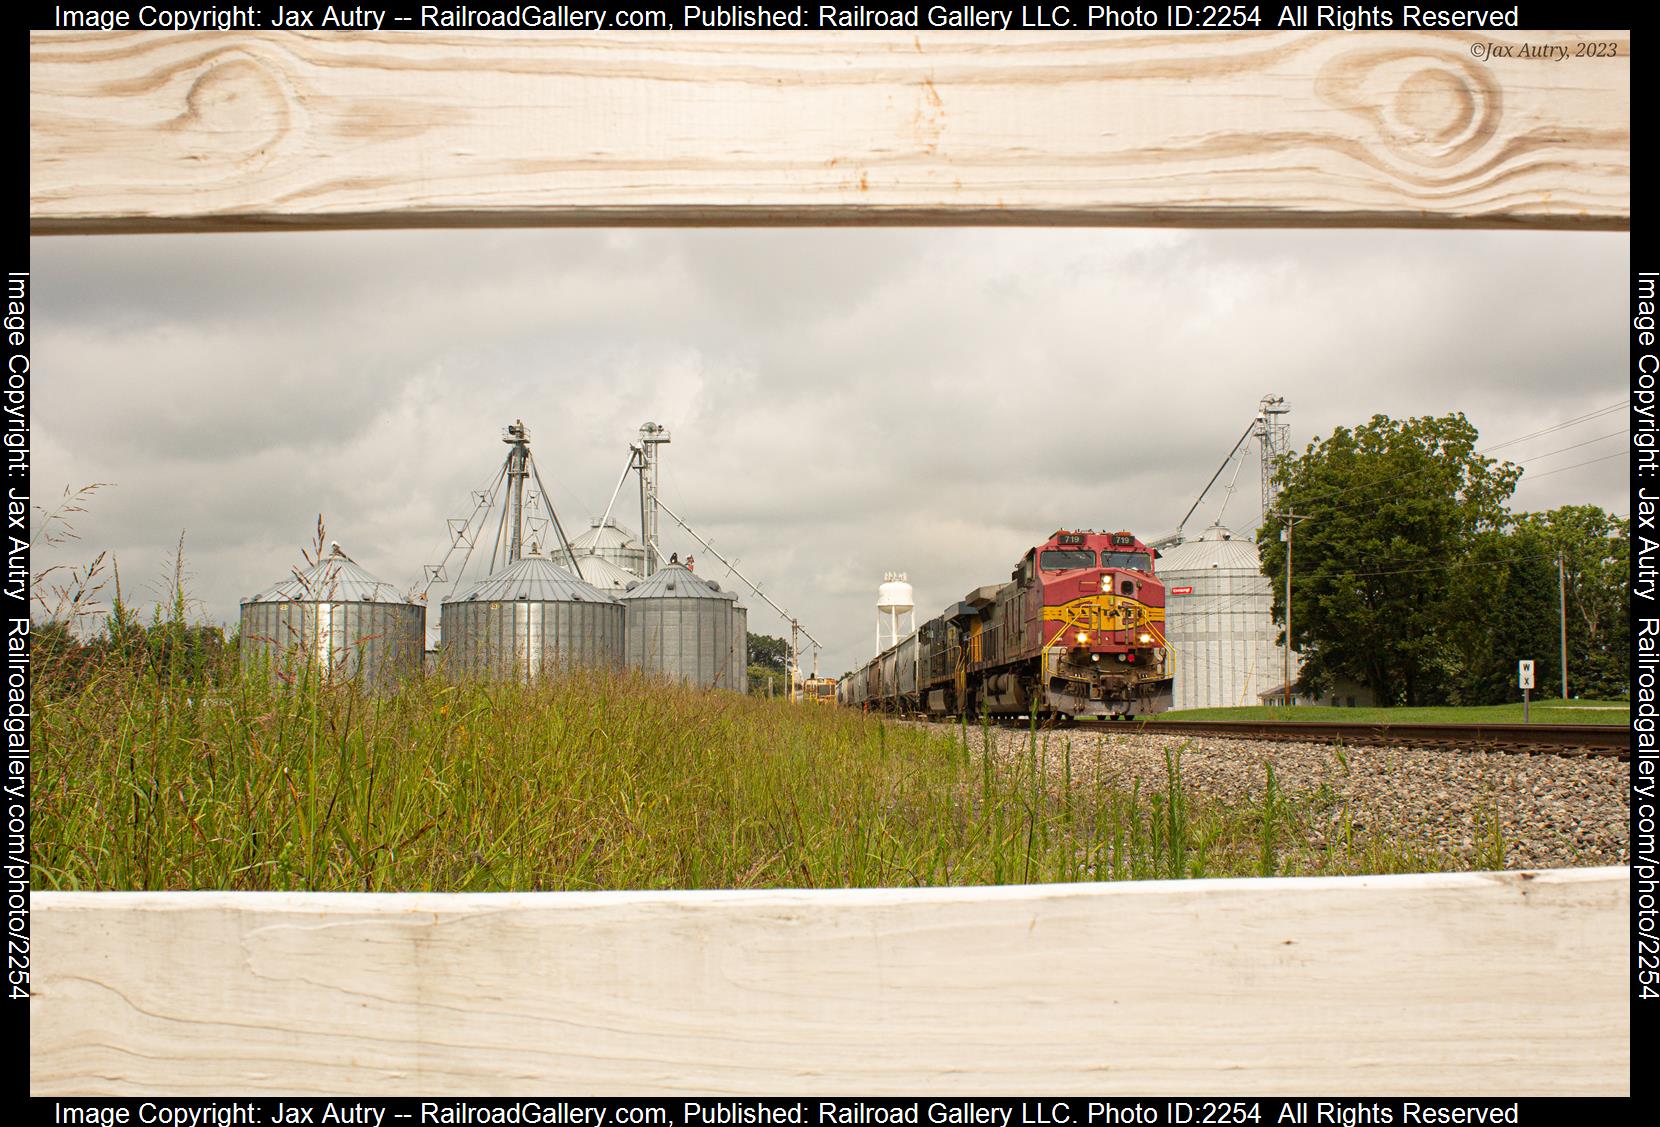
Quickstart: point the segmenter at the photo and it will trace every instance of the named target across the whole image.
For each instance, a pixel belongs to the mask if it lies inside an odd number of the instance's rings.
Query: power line
[[[1628,430],[1621,430],[1541,454],[1530,456],[1527,460],[1510,463],[1526,470],[1530,463],[1537,461],[1615,437],[1627,435]],[[1612,459],[1620,456],[1626,452],[1622,450],[1614,454],[1559,468],[1526,475],[1517,485],[1523,484],[1553,474]],[[1234,527],[1243,528],[1254,528],[1259,525],[1264,515],[1264,511],[1260,509],[1250,517]],[[1371,485],[1385,483],[1365,483],[1350,488],[1350,491]],[[1592,416],[1587,415],[1571,421],[1569,423],[1584,421]],[[1408,474],[1390,480],[1387,484],[1395,484]],[[1535,437],[1548,431],[1541,431],[1523,438]],[[1517,439],[1500,445],[1510,445],[1523,440]],[[1554,430],[1570,424],[1566,423],[1547,430]],[[1610,409],[1606,408],[1592,415],[1605,413]],[[1615,407],[1624,406],[1624,404],[1619,404]],[[1495,449],[1498,447],[1491,447],[1487,449]],[[1334,494],[1330,496],[1337,496],[1342,494]]]
[[[1525,435],[1481,448],[1471,453],[1482,455],[1578,424],[1628,406],[1628,399]],[[1402,480],[1443,467],[1435,465],[1429,465],[1384,480],[1363,482],[1328,494],[1298,498],[1298,504],[1324,504],[1355,491],[1385,486],[1396,486]],[[1534,455],[1529,460],[1535,460],[1575,448],[1571,446],[1541,455]],[[1625,433],[1618,431],[1578,445],[1583,445]],[[1509,464],[1525,466],[1525,462],[1514,462]]]
[[[1603,435],[1552,451],[1532,456],[1527,461],[1535,461],[1616,437],[1627,435],[1628,430],[1621,430]],[[1519,465],[1525,465],[1525,463],[1512,463]]]
[[[1327,573],[1322,574],[1321,578],[1372,578],[1403,574],[1422,574],[1455,570],[1461,567],[1478,567],[1497,566],[1532,558],[1554,558],[1555,552],[1541,554],[1523,553],[1495,561],[1459,561],[1447,564],[1360,572],[1356,571]],[[1246,600],[1264,598],[1273,599],[1272,588],[1261,592],[1242,592],[1229,596],[1227,600],[1208,608],[1206,613],[1222,613],[1233,609]],[[1535,475],[1541,477],[1618,457],[1624,454],[1623,450],[1615,454]],[[1615,522],[1629,519],[1628,513],[1610,517]],[[1170,606],[1167,596],[1167,615]]]
[[[1322,504],[1356,490],[1384,486],[1394,487],[1404,479],[1438,468],[1434,466],[1427,466],[1390,478],[1362,483],[1314,501],[1315,504]],[[1617,431],[1552,451],[1530,457],[1527,461],[1511,462],[1509,464],[1526,471],[1529,463],[1540,460],[1612,438],[1625,435],[1627,431]],[[1553,474],[1621,456],[1626,452],[1622,450],[1614,454],[1551,470],[1535,473],[1518,479],[1518,487],[1524,479],[1530,481]],[[1298,498],[1298,504],[1309,504],[1309,498]]]
[[[1533,475],[1532,480],[1536,480],[1543,477],[1588,465],[1590,465],[1620,457],[1627,456],[1628,452],[1622,449],[1616,453],[1547,471],[1539,473]]]
[[[1355,571],[1328,573],[1319,573],[1319,578],[1369,578],[1408,574],[1424,574],[1457,570],[1464,567],[1480,567],[1503,566],[1531,559],[1554,559],[1557,553],[1553,550],[1545,553],[1518,553],[1495,560],[1463,560],[1445,564],[1373,571]]]
[[[1489,452],[1509,446],[1589,420],[1629,406],[1630,401],[1628,399],[1526,435],[1487,447],[1484,452]]]
[[[1612,454],[1533,474],[1525,480],[1537,480],[1543,477],[1602,462],[1625,456],[1627,452],[1623,449]],[[1534,456],[1530,461],[1535,461],[1613,437],[1623,435],[1625,431],[1619,431],[1543,454]],[[1230,602],[1219,606],[1218,610],[1225,610],[1236,604],[1232,600],[1255,597],[1254,595],[1245,594],[1230,597]],[[1360,573],[1368,575],[1394,574],[1387,572]],[[1263,515],[1260,511],[1253,520],[1260,519]],[[1527,463],[1515,463],[1525,469]],[[1617,516],[1616,520],[1625,518]]]

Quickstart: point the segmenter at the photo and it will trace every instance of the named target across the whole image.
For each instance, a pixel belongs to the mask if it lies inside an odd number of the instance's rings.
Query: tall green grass
[[[1434,868],[1446,862],[1366,841],[1297,852],[1287,844],[1299,817],[1326,817],[1271,789],[1268,811],[1222,807],[1189,791],[1173,744],[1162,786],[1074,784],[1071,743],[1035,728],[1017,752],[999,752],[989,724],[942,731],[852,712],[673,686],[634,675],[577,672],[531,684],[487,684],[428,678],[379,695],[302,676],[285,685],[258,673],[222,669],[216,679],[184,679],[153,666],[113,662],[65,692],[45,688],[35,697],[34,858],[36,887],[106,889],[248,889],[497,891],[571,889],[921,886]]]

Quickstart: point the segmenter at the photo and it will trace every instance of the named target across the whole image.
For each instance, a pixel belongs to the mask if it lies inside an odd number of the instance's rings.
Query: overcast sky
[[[1172,529],[1269,392],[1286,397],[1294,448],[1379,412],[1399,417],[1464,411],[1494,445],[1625,399],[1627,235],[1501,232],[841,229],[398,232],[36,239],[33,244],[35,323],[33,477],[36,500],[49,508],[65,486],[112,482],[77,520],[78,544],[38,555],[37,565],[115,554],[129,600],[152,602],[181,530],[200,616],[234,623],[239,601],[287,575],[321,512],[334,539],[375,575],[410,588],[447,548],[446,518],[464,516],[503,458],[502,426],[522,417],[566,531],[573,535],[604,509],[642,421],[667,425],[662,496],[825,643],[821,669],[838,675],[874,650],[874,594],[885,570],[908,571],[921,618],[1008,571],[1024,549],[1060,527],[1129,528],[1148,539]],[[1625,514],[1627,465],[1617,412],[1500,451],[1528,468],[1512,504],[1517,511],[1591,502]],[[1244,465],[1227,522],[1247,533],[1259,511],[1256,461]],[[778,617],[748,596],[752,631],[788,634]],[[664,551],[702,552],[664,518]],[[1220,490],[1187,527],[1194,535],[1215,516]],[[638,527],[637,492],[620,502],[623,523]],[[698,571],[724,576],[706,556]]]

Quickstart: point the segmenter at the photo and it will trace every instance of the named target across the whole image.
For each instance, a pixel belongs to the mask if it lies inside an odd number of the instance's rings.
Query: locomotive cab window
[[[1147,572],[1151,571],[1148,556],[1143,552],[1102,551],[1101,566],[1105,568],[1114,568]]]
[[[1054,571],[1096,567],[1096,558],[1092,549],[1069,549],[1067,550],[1046,550],[1039,556],[1039,564],[1042,569]]]

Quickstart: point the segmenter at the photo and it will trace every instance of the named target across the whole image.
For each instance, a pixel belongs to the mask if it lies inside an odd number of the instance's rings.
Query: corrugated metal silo
[[[550,559],[570,571],[572,553],[579,560],[585,556],[594,555],[639,577],[645,575],[646,555],[644,546],[637,534],[622,526],[614,518],[594,519],[589,529],[570,541],[570,555],[561,549],[550,552]]]
[[[440,665],[454,676],[530,679],[569,666],[615,668],[623,664],[625,608],[617,600],[567,572],[545,556],[526,556],[442,603]]]
[[[678,564],[665,564],[651,577],[636,584],[621,597],[628,610],[628,660],[631,665],[697,686],[729,688],[740,692],[747,691],[747,611],[737,603],[737,597]]]
[[[735,642],[735,682],[732,687],[737,692],[748,693],[747,608],[737,603],[735,597],[732,605],[733,619],[733,634]]]
[[[1269,580],[1261,574],[1257,547],[1251,540],[1237,539],[1223,526],[1211,526],[1200,538],[1162,550],[1156,564],[1157,576],[1166,585],[1166,632],[1174,654],[1173,709],[1257,705],[1260,693],[1284,682],[1283,648],[1276,643],[1278,628],[1270,617],[1273,598]],[[1292,674],[1295,678],[1298,664],[1293,653]]]
[[[425,640],[425,606],[405,598],[393,586],[370,575],[345,554],[338,544],[332,544],[329,552],[316,563],[296,571],[289,578],[242,602],[240,616],[240,646],[243,663],[282,670],[295,661],[312,662],[329,678],[359,678],[378,686],[420,672]]]
[[[576,569],[581,579],[602,592],[618,597],[632,584],[638,582],[640,576],[597,554],[583,554],[579,552],[576,559]]]

